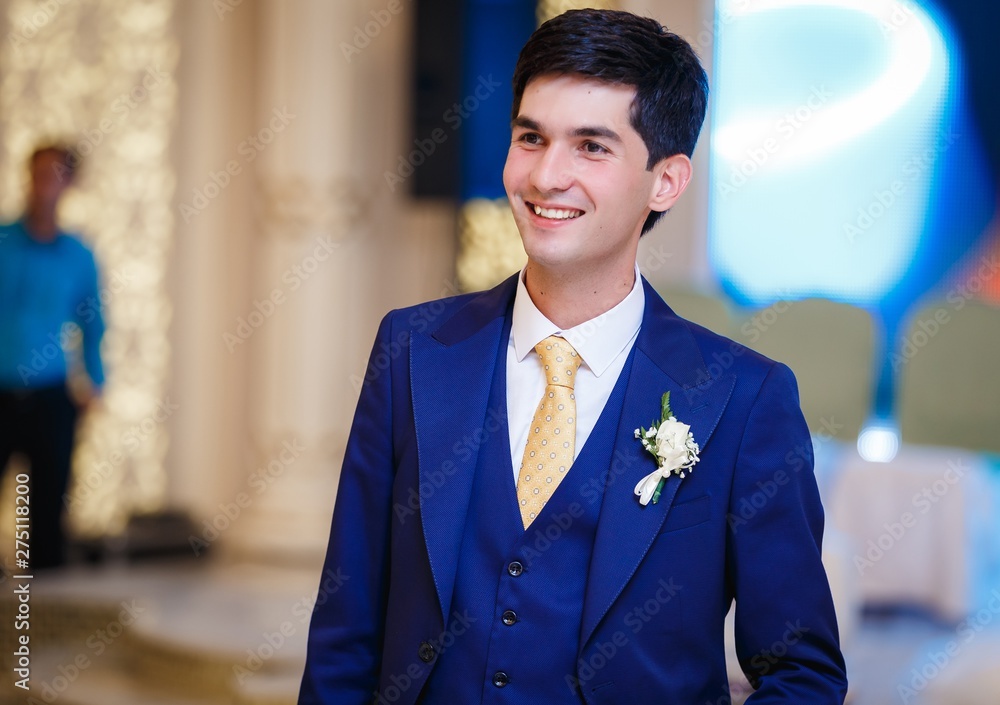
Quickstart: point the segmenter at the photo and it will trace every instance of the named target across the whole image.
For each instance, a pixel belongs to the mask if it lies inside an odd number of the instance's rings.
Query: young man
[[[36,148],[29,161],[31,179],[23,218],[0,228],[0,435],[0,477],[12,452],[23,452],[30,465],[30,569],[54,567],[64,563],[63,498],[68,483],[78,408],[86,405],[105,381],[99,348],[104,329],[98,298],[98,274],[93,255],[85,245],[59,228],[56,210],[64,192],[72,183],[78,160],[69,150],[56,144]],[[71,398],[67,385],[67,362],[63,353],[64,324],[73,323],[83,332],[83,357],[90,385],[76,390],[77,398]]]
[[[822,511],[811,467],[810,441],[789,369],[675,316],[637,271],[639,236],[678,200],[691,178],[690,158],[705,115],[706,77],[689,45],[653,21],[619,11],[570,11],[541,26],[524,47],[515,70],[512,138],[503,180],[529,261],[524,270],[490,291],[451,299],[434,308],[393,311],[381,323],[344,462],[325,569],[346,576],[336,593],[322,595],[313,618],[300,702],[309,703],[685,703],[729,702],[722,625],[735,599],[737,649],[758,703],[842,703],[847,684],[831,599],[821,560]],[[672,413],[696,442],[664,457],[676,468],[650,502],[659,462],[636,437],[636,429],[665,418],[660,399],[668,391]],[[738,514],[741,501],[773,486],[765,504],[749,519]]]

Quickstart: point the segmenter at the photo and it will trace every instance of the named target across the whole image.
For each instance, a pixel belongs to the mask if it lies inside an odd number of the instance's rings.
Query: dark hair
[[[524,90],[532,79],[549,74],[577,74],[609,83],[636,87],[636,96],[631,107],[630,121],[649,151],[647,170],[666,157],[678,154],[692,155],[706,114],[708,91],[707,77],[693,48],[682,38],[670,32],[655,20],[622,11],[586,9],[568,11],[542,24],[532,35],[521,51],[514,71],[512,119],[517,117]],[[647,218],[641,233],[647,233],[664,213],[653,211]]]
[[[33,165],[38,158],[44,154],[50,153],[55,155],[60,162],[56,166],[57,174],[61,180],[66,178],[73,179],[78,171],[81,163],[79,155],[72,149],[64,144],[54,142],[42,144],[35,148],[30,157],[29,163]]]

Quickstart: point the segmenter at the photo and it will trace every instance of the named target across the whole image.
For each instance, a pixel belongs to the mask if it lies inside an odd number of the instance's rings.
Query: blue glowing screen
[[[710,161],[709,259],[726,292],[741,304],[766,305],[776,300],[820,296],[869,308],[901,309],[933,285],[982,234],[993,210],[993,192],[987,167],[963,97],[961,49],[945,18],[928,4],[891,0],[718,0]]]

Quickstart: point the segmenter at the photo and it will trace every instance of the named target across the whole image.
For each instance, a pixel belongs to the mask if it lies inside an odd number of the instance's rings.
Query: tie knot
[[[535,349],[542,362],[546,377],[546,384],[573,388],[575,382],[576,372],[582,363],[582,359],[569,342],[560,337],[551,336],[536,344]]]

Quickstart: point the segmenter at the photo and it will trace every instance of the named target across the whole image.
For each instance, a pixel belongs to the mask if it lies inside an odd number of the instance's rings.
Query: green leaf
[[[663,394],[661,402],[661,418],[665,420],[673,416],[670,406],[670,392],[668,391]]]

